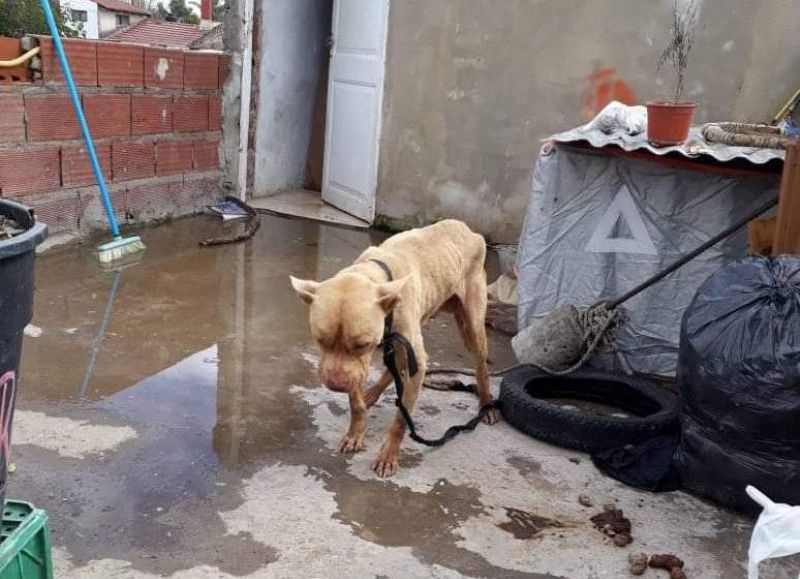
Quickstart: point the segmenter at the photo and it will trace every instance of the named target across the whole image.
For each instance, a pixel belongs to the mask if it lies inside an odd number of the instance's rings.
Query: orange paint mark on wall
[[[596,70],[586,78],[586,87],[582,95],[582,109],[581,114],[583,121],[587,122],[593,118],[610,102],[615,100],[627,105],[633,105],[637,103],[637,99],[633,90],[622,78],[618,77],[615,69],[605,67]]]

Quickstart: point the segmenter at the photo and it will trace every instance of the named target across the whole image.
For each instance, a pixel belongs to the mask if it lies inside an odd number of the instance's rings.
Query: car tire
[[[522,368],[508,374],[501,383],[499,406],[504,417],[512,426],[533,437],[563,447],[593,453],[636,444],[657,436],[678,432],[679,399],[675,394],[644,379],[596,371],[578,371],[564,377],[553,377],[532,368]],[[576,408],[571,409],[550,400],[554,398],[569,398],[619,408],[630,416],[605,415]]]

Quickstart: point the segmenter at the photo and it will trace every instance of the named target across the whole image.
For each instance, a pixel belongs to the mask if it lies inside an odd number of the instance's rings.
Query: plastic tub
[[[0,200],[0,506],[5,496],[10,448],[10,440],[16,394],[19,381],[19,366],[24,329],[32,320],[36,247],[47,237],[47,226],[36,221],[32,211],[24,205],[6,200]]]

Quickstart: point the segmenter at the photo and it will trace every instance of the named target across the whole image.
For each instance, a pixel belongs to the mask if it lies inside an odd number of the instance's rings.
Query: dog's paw
[[[392,477],[398,471],[398,455],[395,453],[389,453],[381,452],[373,465],[373,469],[379,477],[384,478]]]
[[[498,411],[495,409],[491,409],[485,414],[483,418],[483,422],[489,425],[493,425],[497,423],[499,419]]]
[[[346,454],[359,452],[364,450],[364,434],[363,432],[357,435],[352,435],[349,433],[344,436],[340,444],[339,451]]]

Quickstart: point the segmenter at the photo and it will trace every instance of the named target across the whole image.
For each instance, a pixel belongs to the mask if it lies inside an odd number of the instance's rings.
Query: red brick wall
[[[221,196],[221,176],[218,150],[221,134],[221,94],[228,68],[228,55],[168,50],[116,43],[69,39],[65,44],[101,165],[110,188],[117,215],[131,221],[195,211],[206,201]],[[31,206],[53,230],[83,230],[103,223],[95,180],[50,37],[40,37],[40,61],[34,63],[33,74],[16,82],[0,83],[0,197],[16,199]]]

